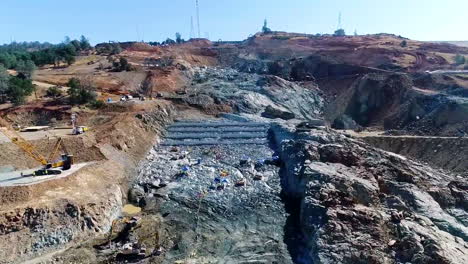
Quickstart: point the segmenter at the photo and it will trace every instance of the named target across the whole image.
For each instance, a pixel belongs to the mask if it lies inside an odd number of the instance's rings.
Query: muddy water
[[[131,204],[127,204],[123,207],[122,212],[125,215],[135,215],[141,212],[142,209],[139,207],[135,206]]]

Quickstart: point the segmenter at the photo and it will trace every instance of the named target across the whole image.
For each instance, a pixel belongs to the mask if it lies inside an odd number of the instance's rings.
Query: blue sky
[[[210,40],[241,40],[260,30],[264,19],[267,18],[271,29],[275,30],[304,33],[331,33],[337,28],[338,12],[342,12],[343,27],[349,35],[356,30],[360,34],[387,32],[419,40],[468,40],[468,19],[466,15],[468,8],[468,0],[247,0],[199,0],[201,17],[201,37],[209,36]],[[0,18],[0,43],[7,43],[11,40],[22,41],[48,41],[54,43],[62,41],[66,35],[77,39],[82,33],[94,43],[112,40],[117,41],[135,40],[160,41],[168,37],[174,38],[175,32],[180,32],[185,39],[190,36],[190,17],[193,15],[196,34],[195,0],[80,0],[76,1],[56,0],[3,0]]]

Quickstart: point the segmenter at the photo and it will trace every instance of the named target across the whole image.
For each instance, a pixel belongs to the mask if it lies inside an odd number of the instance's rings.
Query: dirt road
[[[82,163],[74,165],[71,169],[66,171],[62,171],[62,173],[58,175],[53,175],[30,177],[24,177],[21,175],[30,175],[36,170],[41,169],[39,168],[19,171],[0,173],[0,187],[23,186],[31,185],[51,180],[57,179],[64,178],[78,171],[82,168],[92,163]]]
[[[70,129],[57,129],[44,131],[26,132],[19,132],[20,136],[29,141],[34,140],[36,140],[48,138],[55,138],[60,137],[71,136],[72,131],[71,127]],[[0,129],[0,143],[4,143],[11,142],[11,140],[4,135]]]
[[[425,139],[457,139],[461,137],[454,137],[434,136],[428,136],[408,135],[384,135],[385,131],[368,131],[358,132],[351,130],[344,130],[343,132],[348,135],[359,138],[373,137],[390,138],[413,138],[418,139],[416,138]]]

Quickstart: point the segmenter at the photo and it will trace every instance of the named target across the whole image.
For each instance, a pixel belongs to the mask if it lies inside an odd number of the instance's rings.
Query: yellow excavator
[[[1,130],[5,136],[10,139],[13,143],[19,147],[32,158],[42,164],[43,168],[34,172],[32,176],[53,175],[60,174],[64,170],[69,170],[74,163],[73,155],[69,155],[63,142],[62,138],[58,138],[55,144],[51,153],[47,158],[37,151],[36,147],[29,142],[23,138],[11,127],[10,123],[6,121],[0,117],[0,127],[5,127]],[[52,161],[55,157],[60,147],[62,147],[65,153],[61,155],[61,159],[57,161]],[[56,169],[60,168],[61,170]]]

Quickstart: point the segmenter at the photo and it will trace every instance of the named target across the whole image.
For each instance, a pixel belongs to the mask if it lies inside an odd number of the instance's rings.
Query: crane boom
[[[46,166],[48,163],[47,159],[36,150],[36,147],[23,138],[17,133],[14,130],[9,123],[2,118],[0,116],[0,126],[6,127],[5,128],[1,130],[5,136],[9,138],[13,143],[19,147],[30,156],[30,157],[39,162],[43,165]]]

